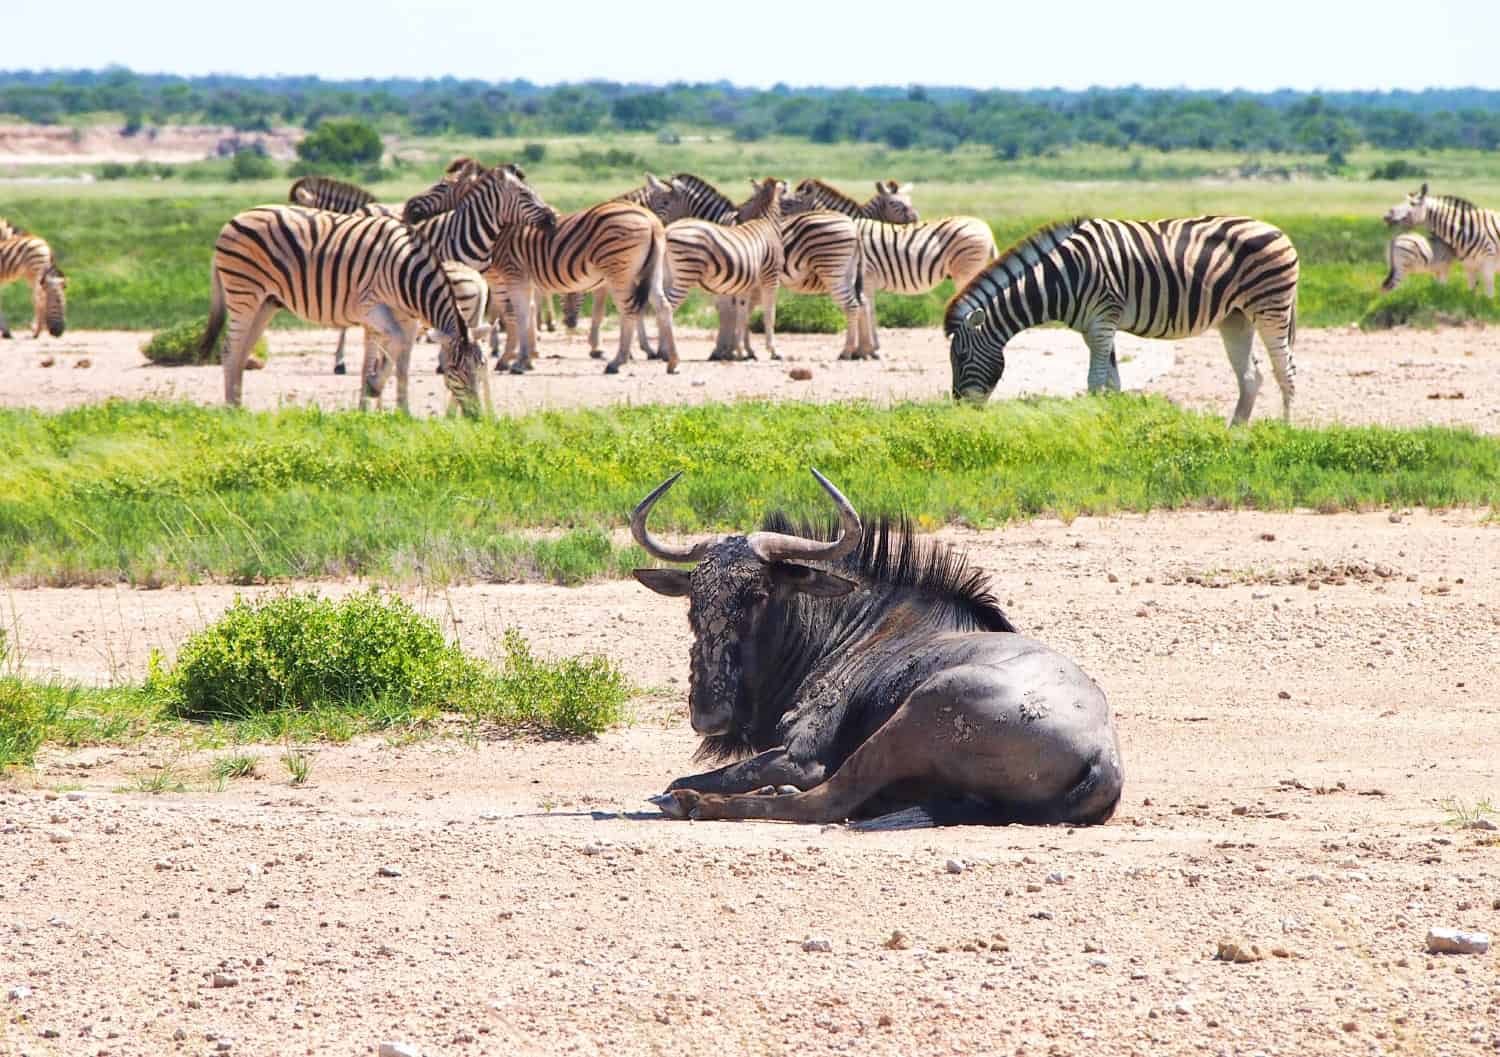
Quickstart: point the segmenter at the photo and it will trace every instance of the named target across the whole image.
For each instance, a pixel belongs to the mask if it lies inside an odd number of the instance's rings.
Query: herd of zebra
[[[1115,334],[1182,339],[1218,327],[1240,391],[1231,422],[1248,420],[1261,382],[1251,343],[1259,333],[1291,418],[1299,256],[1284,232],[1253,218],[1212,216],[1144,222],[1081,218],[1047,225],[1000,253],[987,223],[971,215],[921,221],[906,186],[878,180],[875,195],[862,204],[819,180],[751,179],[751,195],[738,204],[703,179],[683,172],[663,181],[648,174],[643,185],[589,209],[559,216],[512,163],[491,167],[460,157],[430,189],[399,204],[383,204],[361,187],[324,177],[304,177],[291,186],[290,204],[255,207],[230,219],[214,244],[210,317],[199,352],[208,355],[228,326],[222,361],[226,402],[239,404],[248,355],[276,312],[285,309],[311,322],[366,331],[359,401],[378,400],[394,371],[398,405],[407,408],[410,354],[419,326],[432,328],[452,407],[472,415],[491,408],[487,365],[477,340],[488,327],[496,369],[521,374],[533,368],[539,322],[552,329],[552,296],[562,294],[564,323],[575,327],[583,293],[594,294],[590,355],[603,358],[599,337],[607,295],[621,313],[618,349],[604,370],[612,374],[631,358],[634,342],[673,373],[679,364],[672,316],[695,287],[716,295],[721,326],[711,360],[754,359],[747,320],[755,303],[763,310],[766,354],[776,359],[776,295],[781,288],[829,296],[846,315],[843,359],[877,356],[873,291],[922,293],[951,278],[958,289],[944,315],[955,398],[983,402],[1004,373],[1006,345],[1017,333],[1045,322],[1060,322],[1083,334],[1089,349],[1089,391],[1119,388]],[[1457,260],[1473,288],[1481,276],[1491,297],[1500,260],[1500,215],[1455,197],[1429,196],[1426,184],[1384,216],[1391,226],[1427,228],[1429,238],[1407,231],[1390,240],[1386,291],[1415,271],[1444,276]],[[36,311],[33,335],[63,332],[66,280],[45,241],[0,221],[0,283],[29,278]],[[657,345],[646,338],[646,310],[657,316]],[[344,372],[342,336],[334,369]]]

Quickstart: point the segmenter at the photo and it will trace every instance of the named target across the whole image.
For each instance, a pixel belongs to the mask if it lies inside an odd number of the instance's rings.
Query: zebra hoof
[[[509,373],[513,375],[522,375],[530,368],[526,365],[518,362],[509,367]]]
[[[606,365],[604,372],[607,375],[616,375],[619,371],[619,364],[612,362]]]
[[[441,363],[437,365],[435,372],[438,375],[443,375],[445,372],[445,366]]]
[[[606,353],[601,349],[592,349],[589,353],[590,358],[595,359],[602,359]]]
[[[731,352],[727,352],[720,350],[714,350],[708,358],[708,362],[736,362],[736,356]]]
[[[11,331],[7,329],[8,330],[0,331],[0,338],[8,340],[13,340],[13,335]]]
[[[333,374],[341,376],[347,374],[347,366],[343,363],[336,363],[333,369]]]

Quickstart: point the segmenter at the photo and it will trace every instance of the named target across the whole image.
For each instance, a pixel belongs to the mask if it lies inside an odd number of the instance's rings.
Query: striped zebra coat
[[[451,286],[458,312],[468,328],[471,338],[477,343],[482,333],[493,324],[493,304],[488,283],[479,271],[457,262],[447,261],[441,264]],[[363,383],[361,409],[365,408],[367,399],[374,399],[377,410],[381,407],[384,387],[397,363],[395,357],[389,354],[380,335],[376,334],[366,344],[365,360],[361,372]],[[492,395],[483,357],[479,356],[477,363],[470,364],[480,394],[483,413],[488,416],[493,413]],[[462,407],[454,393],[450,391],[447,411],[450,416]],[[442,341],[440,332],[428,331],[429,339]]]
[[[1464,199],[1453,196],[1428,196],[1428,185],[1424,182],[1419,191],[1409,194],[1405,202],[1389,209],[1384,218],[1388,224],[1406,228],[1425,226],[1431,236],[1448,244],[1463,264],[1473,283],[1475,274],[1484,278],[1487,297],[1495,297],[1495,276],[1500,267],[1500,212],[1482,208]]]
[[[1388,273],[1381,286],[1382,292],[1390,292],[1400,285],[1408,275],[1429,273],[1438,283],[1445,283],[1458,256],[1448,244],[1438,239],[1430,239],[1413,232],[1405,232],[1391,239],[1387,248]],[[1473,291],[1477,281],[1477,265],[1466,264],[1465,272],[1468,288]]]
[[[681,219],[666,225],[666,266],[664,287],[667,303],[674,313],[692,288],[698,287],[725,298],[760,299],[765,322],[766,348],[771,359],[781,359],[775,349],[776,300],[785,259],[780,229],[782,221],[780,201],[787,189],[787,182],[769,177],[757,186],[756,194],[742,209],[743,214],[754,217],[729,226],[709,220]]]
[[[0,240],[5,240],[20,235],[28,234],[25,231],[15,226],[4,217],[0,217]]]
[[[1184,338],[1218,326],[1240,390],[1231,424],[1248,421],[1262,379],[1252,351],[1253,334],[1261,334],[1282,394],[1283,418],[1289,420],[1294,392],[1294,345],[1299,264],[1295,247],[1279,229],[1248,217],[1203,217],[1143,222],[1077,218],[1038,230],[1007,251],[957,293],[946,309],[944,329],[950,343],[953,396],[981,402],[987,399],[1003,374],[1005,346],[1018,332],[1054,320],[1082,333],[1090,349],[1089,390],[1120,387],[1114,344],[1117,331],[1153,338]]]
[[[534,344],[529,311],[535,289],[579,293],[603,287],[614,299],[622,314],[618,355],[606,365],[605,372],[613,375],[629,359],[638,317],[649,303],[656,308],[660,341],[668,372],[675,373],[678,363],[670,313],[662,288],[662,268],[665,252],[665,230],[660,220],[648,209],[630,202],[611,201],[563,217],[548,227],[526,222],[508,227],[498,241],[484,271],[491,284],[506,291],[507,350],[505,360],[514,374],[532,369]]]
[[[475,362],[482,370],[483,356],[474,345],[439,256],[407,226],[392,218],[333,213],[292,206],[263,206],[240,213],[225,224],[215,243],[209,323],[200,346],[200,355],[208,356],[228,320],[228,339],[222,358],[227,404],[241,404],[243,371],[249,352],[278,310],[283,308],[310,322],[341,327],[362,326],[379,336],[397,371],[397,401],[402,410],[408,409],[407,374],[416,321],[425,320],[443,336],[446,386],[468,414],[477,416],[479,405]]]
[[[50,245],[40,237],[24,234],[14,234],[0,239],[0,286],[23,279],[31,286],[34,315],[32,337],[37,339],[44,325],[51,336],[61,338],[65,329],[67,276],[57,267]],[[0,338],[10,339],[13,335],[4,314],[0,310]]]
[[[901,185],[895,180],[875,181],[876,194],[862,204],[821,180],[807,179],[797,184],[796,193],[799,198],[810,200],[815,208],[840,212],[852,217],[881,221],[892,224],[909,224],[919,221],[919,214],[910,201],[911,184]]]

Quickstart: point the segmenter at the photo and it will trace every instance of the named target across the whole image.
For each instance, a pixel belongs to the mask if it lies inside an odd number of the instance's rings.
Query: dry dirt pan
[[[259,747],[260,775],[211,792],[204,757],[174,759],[199,791],[154,797],[116,791],[178,753],[172,744],[47,754],[38,770],[0,785],[0,995],[7,998],[0,1053],[215,1053],[370,1053],[381,1040],[406,1040],[425,1054],[1147,1054],[1478,1053],[1500,1048],[1500,958],[1423,954],[1425,930],[1436,925],[1500,931],[1500,847],[1484,832],[1450,828],[1439,800],[1496,797],[1500,535],[1479,513],[1409,516],[1203,513],[1024,524],[988,534],[952,533],[995,578],[1017,624],[1075,658],[1107,689],[1120,723],[1127,770],[1126,798],[1111,825],[1086,830],[981,828],[869,835],[771,824],[678,824],[659,820],[640,800],[692,766],[685,720],[686,624],[679,604],[623,582],[580,588],[477,585],[415,596],[479,653],[514,621],[544,650],[608,652],[648,689],[633,726],[590,742],[364,742],[317,750],[309,788],[290,788],[275,745]],[[146,644],[169,645],[228,604],[230,588],[155,591],[22,591],[5,599],[30,671],[139,678]],[[1226,937],[1257,945],[1264,959],[1239,965],[1212,960]],[[828,939],[830,952],[803,951],[806,939]]]

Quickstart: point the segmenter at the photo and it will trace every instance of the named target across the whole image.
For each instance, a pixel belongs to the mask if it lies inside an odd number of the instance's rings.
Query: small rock
[[[418,1050],[414,1044],[398,1041],[383,1041],[379,1044],[378,1057],[418,1057]]]
[[[1135,611],[1135,616],[1142,618],[1146,618],[1150,616],[1149,611],[1146,607],[1142,606]]]
[[[596,856],[602,854],[606,849],[606,845],[595,842],[590,842],[583,845],[581,848],[582,853],[587,856]]]
[[[33,992],[30,987],[23,985],[19,985],[8,990],[8,998],[13,1001],[19,1001],[30,997]]]
[[[1195,1008],[1192,999],[1184,998],[1177,1001],[1174,1005],[1173,1009],[1177,1014],[1186,1016],[1191,1014]]]
[[[1040,884],[1033,882],[1029,882],[1026,886],[1026,891],[1029,893],[1041,892],[1042,888]]]
[[[384,865],[379,867],[377,872],[379,876],[391,878],[398,878],[402,876],[402,872],[400,868],[392,865]]]
[[[888,1013],[883,1013],[878,1017],[877,1024],[878,1027],[890,1027],[894,1021]]]
[[[907,935],[899,929],[895,929],[883,943],[884,947],[891,950],[905,950],[910,948],[910,941]]]
[[[179,1027],[174,1031],[172,1036],[174,1041],[185,1041],[187,1038],[187,1033],[184,1029]]]
[[[1270,532],[1262,532],[1259,537],[1261,541],[1268,542],[1273,542],[1276,538],[1275,534]]]
[[[1065,875],[1060,872],[1051,872],[1045,877],[1046,883],[1050,884],[1061,885],[1065,883],[1066,879]]]
[[[706,381],[701,378],[693,378],[689,384],[693,387],[703,387],[706,385]]]
[[[75,369],[86,369],[91,367],[91,359],[87,357],[81,357],[74,365]]]
[[[39,1033],[42,1038],[49,1039],[53,1039],[58,1038],[60,1034],[56,1028],[43,1028]]]
[[[1500,825],[1488,818],[1481,817],[1473,820],[1468,823],[1465,828],[1473,830],[1493,831],[1500,830]]]
[[[1292,695],[1287,690],[1280,690],[1277,694],[1278,699],[1283,700],[1290,700]]]
[[[221,1053],[229,1052],[232,1049],[233,1043],[231,1039],[218,1039],[215,1044],[215,1051]]]
[[[51,843],[59,844],[71,842],[74,838],[73,832],[64,828],[54,828],[47,831],[48,838]]]
[[[70,801],[77,802],[85,800],[88,795],[86,792],[79,790],[68,791],[65,798]]]
[[[1217,956],[1218,960],[1239,964],[1243,964],[1263,960],[1265,956],[1259,947],[1242,940],[1226,940],[1219,940]]]
[[[107,835],[114,835],[119,833],[121,828],[118,822],[111,821],[105,824],[102,831]]]
[[[1354,1021],[1344,1021],[1341,1025],[1342,1030],[1347,1033],[1353,1033],[1358,1031],[1358,1023]]]
[[[832,949],[831,939],[823,937],[809,937],[802,942],[801,948],[804,952],[831,953]]]
[[[1388,522],[1395,524],[1401,524],[1403,519],[1400,512],[1393,511],[1388,514]]]
[[[1431,928],[1427,934],[1426,945],[1428,952],[1446,954],[1484,954],[1489,948],[1490,940],[1488,934],[1481,932],[1468,932],[1447,928]]]
[[[950,874],[962,874],[966,868],[966,864],[961,860],[950,858],[946,860],[945,867],[946,871]]]
[[[1104,969],[1109,967],[1111,963],[1107,957],[1099,956],[1095,956],[1088,959],[1089,966],[1094,969]]]
[[[219,972],[213,973],[211,982],[213,988],[229,988],[239,986],[239,978],[230,974]]]
[[[804,381],[811,380],[814,374],[809,368],[803,367],[792,368],[788,373],[791,380]]]
[[[55,365],[55,357],[51,356],[45,356],[40,362],[40,366],[43,368],[49,368]]]
[[[1320,583],[1315,580],[1309,580],[1307,583],[1307,590],[1312,591],[1316,591],[1320,590]]]

